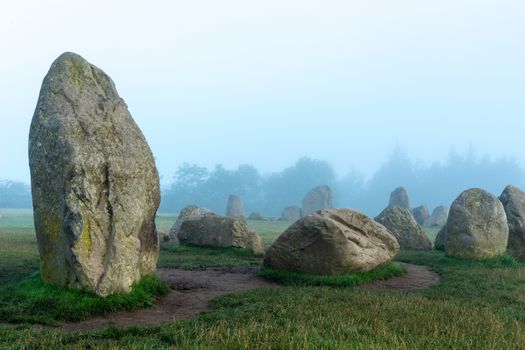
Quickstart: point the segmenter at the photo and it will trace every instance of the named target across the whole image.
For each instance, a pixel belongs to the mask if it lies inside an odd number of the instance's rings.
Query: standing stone
[[[126,293],[143,275],[155,273],[159,249],[159,242],[154,218],[160,201],[159,178],[152,153],[143,135],[130,114],[125,103],[119,96],[112,81],[104,72],[74,53],[64,53],[53,63],[43,82],[30,130],[29,141],[29,161],[31,176],[35,227],[41,263],[41,275],[44,282],[59,286],[90,291],[102,296],[114,293]]]
[[[185,220],[182,224],[178,236],[181,243],[200,246],[221,247],[233,247],[249,249],[257,253],[263,253],[264,247],[261,238],[255,231],[249,228],[244,218],[231,218],[225,217],[211,213],[201,217]]]
[[[294,221],[294,222],[298,220],[302,217],[302,209],[298,206],[289,206],[285,208],[284,208],[281,215],[281,220],[286,221]]]
[[[449,208],[445,206],[437,206],[433,211],[430,217],[425,220],[423,224],[424,227],[442,227],[447,223],[449,212]]]
[[[188,205],[180,211],[179,215],[175,223],[170,230],[169,235],[170,239],[174,241],[178,241],[178,234],[181,226],[184,221],[189,219],[198,218],[207,215],[212,212],[207,209],[199,207],[195,205]]]
[[[437,250],[442,251],[446,251],[445,247],[446,243],[447,226],[445,224],[440,230],[437,235],[435,239],[434,245],[434,249]]]
[[[430,217],[428,209],[426,205],[422,205],[418,207],[413,209],[412,212],[413,215],[416,221],[419,225],[423,225],[424,221]]]
[[[432,244],[428,237],[426,236],[421,227],[416,221],[408,209],[391,205],[386,208],[375,220],[386,227],[391,232],[392,232],[397,239],[401,248],[402,249],[431,250]]]
[[[525,260],[525,193],[519,189],[513,186],[507,186],[499,198],[505,209],[509,230],[509,235],[507,248],[507,252],[520,260]]]
[[[326,209],[330,209],[333,207],[332,200],[332,192],[329,186],[324,185],[322,186],[318,186],[309,191],[304,198],[303,201],[302,215],[305,216],[318,210]]]
[[[248,219],[250,220],[257,221],[265,221],[266,219],[262,213],[258,212],[253,212],[249,215]]]
[[[245,217],[244,207],[243,204],[242,200],[239,196],[235,195],[230,195],[228,200],[226,212],[226,216],[230,218],[236,218]]]
[[[389,202],[389,206],[396,206],[407,209],[410,211],[411,210],[411,206],[409,198],[407,192],[404,187],[398,187],[391,193]]]
[[[509,231],[506,214],[503,205],[495,196],[481,189],[470,189],[465,191],[453,202],[447,222],[446,245],[445,243],[446,254],[450,256],[469,259],[486,259],[494,257],[505,252],[507,247]]]
[[[273,243],[266,253],[264,261],[264,266],[282,270],[295,271],[318,275],[337,275],[352,272],[365,272],[386,264],[399,252],[399,245],[394,236],[384,227],[361,213],[348,209],[334,209],[319,211],[304,217],[293,224]]]

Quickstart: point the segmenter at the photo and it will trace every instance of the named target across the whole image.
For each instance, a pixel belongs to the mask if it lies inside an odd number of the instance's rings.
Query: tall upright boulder
[[[427,218],[428,219],[430,216],[428,209],[426,205],[422,205],[420,206],[412,209],[412,213],[416,221],[419,225],[423,225],[423,224]]]
[[[410,211],[411,210],[411,206],[408,194],[405,188],[403,187],[397,187],[390,195],[389,206],[396,206],[407,209]]]
[[[397,206],[391,205],[381,212],[379,216],[375,218],[376,221],[386,227],[391,232],[392,232],[398,241],[401,249],[431,250],[432,244],[428,237],[426,236],[421,227],[416,221],[408,209]]]
[[[333,209],[318,211],[304,217],[293,224],[282,234],[277,238],[265,254],[264,265],[276,269],[303,272],[318,275],[337,275],[352,272],[364,272],[387,264],[399,251],[399,244],[393,235],[384,227],[361,213],[348,209]]]
[[[41,274],[43,281],[59,286],[90,291],[102,296],[114,293],[126,293],[143,275],[155,273],[159,244],[154,218],[160,201],[159,178],[152,153],[142,133],[132,118],[124,101],[119,96],[113,82],[105,73],[76,54],[66,52],[53,63],[43,82],[30,130],[29,141],[29,154],[35,227],[41,263]]]
[[[445,246],[446,254],[450,256],[468,259],[486,259],[494,257],[505,252],[507,247],[509,232],[505,210],[502,203],[493,195],[481,189],[475,188],[464,191],[456,198],[451,207],[446,227],[446,242]]]
[[[307,193],[303,200],[302,215],[305,216],[318,210],[327,209],[333,209],[333,198],[332,191],[330,187],[325,185],[321,185],[314,188]]]
[[[226,216],[230,218],[244,218],[245,216],[244,206],[241,197],[240,197],[236,195],[230,195],[228,199],[226,212]]]
[[[503,205],[506,213],[508,226],[509,226],[509,235],[507,248],[507,252],[520,260],[525,260],[525,193],[518,188],[513,186],[507,186],[499,198]]]

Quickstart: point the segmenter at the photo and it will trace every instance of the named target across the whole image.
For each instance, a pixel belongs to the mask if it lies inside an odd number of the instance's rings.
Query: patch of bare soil
[[[157,269],[158,276],[169,285],[172,290],[167,294],[159,298],[154,306],[150,308],[132,311],[124,311],[112,313],[105,316],[97,316],[85,321],[64,324],[62,328],[68,331],[84,331],[111,326],[126,327],[137,325],[145,326],[162,324],[178,320],[187,320],[207,309],[210,301],[216,297],[228,293],[244,291],[256,288],[274,286],[274,284],[256,276],[254,268],[231,268],[227,269],[182,270],[172,269]]]
[[[406,270],[405,274],[401,276],[391,278],[387,280],[376,281],[363,285],[361,288],[403,291],[414,292],[426,290],[439,283],[441,277],[436,272],[430,271],[426,266],[415,265],[404,263],[397,263],[400,265]]]

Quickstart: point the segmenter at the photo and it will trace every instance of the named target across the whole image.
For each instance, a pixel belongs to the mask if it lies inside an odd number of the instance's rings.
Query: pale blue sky
[[[28,180],[27,147],[28,130],[42,80],[53,60],[65,50],[79,53],[111,76],[153,149],[164,183],[169,182],[177,166],[185,161],[210,166],[222,162],[227,168],[248,162],[267,172],[282,169],[304,155],[330,161],[340,175],[355,167],[369,175],[377,169],[396,145],[403,147],[411,157],[427,162],[444,160],[452,147],[461,153],[471,147],[495,157],[503,155],[513,156],[525,167],[525,2],[521,0],[359,1],[274,1],[220,0],[196,1],[115,1],[17,0],[0,5],[0,178]]]

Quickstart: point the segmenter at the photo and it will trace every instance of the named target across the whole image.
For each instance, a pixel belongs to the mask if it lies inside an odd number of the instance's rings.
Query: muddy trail
[[[103,316],[97,316],[84,321],[63,324],[61,328],[67,331],[87,331],[112,326],[124,328],[137,325],[142,326],[152,326],[179,320],[187,320],[208,309],[210,301],[219,296],[230,293],[246,291],[255,288],[276,287],[277,285],[256,276],[257,268],[230,268],[226,269],[215,269],[193,270],[161,269],[157,271],[158,276],[170,286],[171,292],[159,298],[153,307],[141,310],[116,312]],[[428,289],[439,282],[439,274],[429,271],[426,267],[402,263],[398,263],[406,269],[406,274],[383,281],[376,281],[362,286],[362,288],[392,290],[413,292]]]

